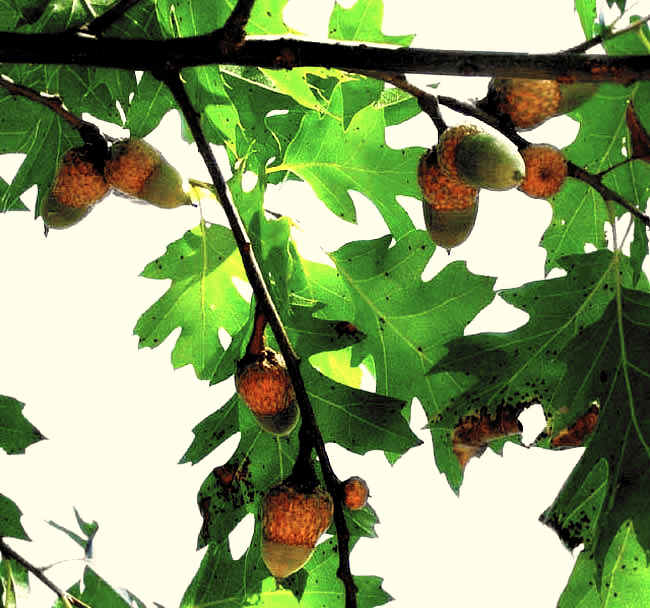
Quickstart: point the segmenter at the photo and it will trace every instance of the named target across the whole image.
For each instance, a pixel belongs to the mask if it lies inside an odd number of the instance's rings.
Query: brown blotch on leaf
[[[594,403],[585,414],[581,415],[573,424],[559,432],[551,441],[551,446],[557,448],[569,448],[582,446],[587,435],[589,435],[594,429],[598,420],[599,414],[599,406]]]
[[[496,439],[520,434],[523,430],[518,418],[520,410],[510,405],[499,405],[494,417],[489,414],[486,408],[482,408],[478,414],[466,416],[459,421],[452,434],[452,448],[463,470],[470,459],[482,455],[487,448],[489,442]]]

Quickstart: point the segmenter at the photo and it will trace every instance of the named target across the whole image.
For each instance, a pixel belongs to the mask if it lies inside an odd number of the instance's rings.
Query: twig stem
[[[266,285],[244,226],[237,210],[229,195],[226,182],[213,154],[200,124],[200,117],[193,107],[181,80],[179,71],[171,66],[164,71],[155,73],[156,77],[166,84],[172,93],[189,126],[197,146],[212,179],[217,196],[223,207],[239,249],[243,264],[257,302],[265,318],[272,330],[284,359],[293,384],[301,414],[305,435],[315,450],[317,455],[327,489],[334,498],[339,495],[339,481],[332,468],[325,447],[300,371],[300,361],[291,344],[281,319]],[[349,558],[349,536],[341,502],[334,499],[334,519],[337,532],[339,559],[339,568],[337,574],[343,583],[346,594],[346,608],[356,608],[356,589],[350,569]]]

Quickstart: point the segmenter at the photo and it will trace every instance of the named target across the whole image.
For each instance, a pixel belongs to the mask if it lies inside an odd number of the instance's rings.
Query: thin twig
[[[169,66],[165,71],[154,73],[169,88],[189,126],[197,146],[212,179],[217,196],[225,212],[237,243],[245,270],[257,302],[273,332],[290,374],[300,411],[305,435],[316,452],[327,489],[333,497],[339,495],[339,481],[332,468],[304,383],[300,369],[300,361],[291,344],[281,319],[266,285],[246,231],[238,212],[230,197],[225,180],[213,154],[200,124],[200,116],[195,110],[186,92],[178,70]],[[356,608],[356,587],[350,570],[349,555],[349,536],[341,502],[334,499],[334,519],[337,532],[339,559],[339,568],[337,574],[343,583],[346,595],[346,608]]]
[[[101,134],[97,126],[78,117],[70,112],[65,108],[62,100],[57,96],[50,95],[36,91],[23,85],[16,83],[4,74],[0,74],[0,86],[8,91],[11,95],[24,97],[49,109],[54,112],[78,131],[83,140],[87,143],[104,143],[104,139]]]
[[[612,190],[603,183],[600,175],[593,174],[585,170],[571,162],[568,162],[568,175],[584,182],[596,190],[602,197],[606,201],[611,201],[623,207],[646,226],[650,228],[650,217],[629,201],[616,192]]]
[[[564,51],[564,53],[583,53],[591,48],[620,36],[638,29],[650,20],[650,14],[642,19],[633,23],[626,27],[609,34],[600,34],[594,37]]]
[[[359,70],[354,72],[374,79],[386,82],[405,92],[409,93],[416,98],[421,109],[425,113],[430,117],[440,135],[448,128],[441,114],[436,96],[409,82],[406,78],[404,74],[396,74],[375,70]]]
[[[43,569],[36,567],[7,545],[3,538],[0,538],[0,554],[6,557],[14,560],[23,566],[26,570],[32,574],[59,597],[66,606],[75,606],[79,608],[91,608],[87,604],[63,590],[54,583],[43,573]]]
[[[119,0],[101,15],[79,29],[79,31],[91,36],[99,36],[105,32],[110,26],[123,17],[128,10],[137,4],[141,0]]]

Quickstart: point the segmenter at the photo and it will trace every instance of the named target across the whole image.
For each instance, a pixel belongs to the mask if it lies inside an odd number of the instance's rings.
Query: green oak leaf
[[[415,35],[389,36],[382,33],[382,28],[384,8],[383,0],[367,0],[363,2],[357,2],[350,8],[345,8],[337,2],[334,6],[329,23],[329,38],[337,40],[369,42],[409,47]]]
[[[0,559],[0,598],[2,598],[4,588],[4,601],[3,608],[16,608],[19,594],[25,594],[29,592],[29,574],[27,568],[16,560],[5,557]]]
[[[628,519],[632,522],[640,543],[646,548],[650,547],[650,515],[643,505],[650,491],[650,399],[650,367],[647,356],[647,341],[650,313],[650,294],[617,286],[617,298],[612,299],[599,320],[576,335],[563,354],[568,367],[565,395],[579,395],[581,400],[595,400],[600,406],[599,420],[582,457],[564,486],[563,490],[543,516],[544,521],[555,530],[570,548],[582,543],[592,552],[599,572],[604,566],[607,552],[618,530]],[[573,522],[573,505],[579,498],[582,482],[602,460],[606,460],[609,472],[603,506],[596,525],[576,526]]]
[[[23,540],[30,540],[20,521],[22,515],[21,511],[13,501],[0,493],[0,538],[5,537],[11,537]]]
[[[166,113],[175,107],[175,102],[173,96],[168,87],[149,72],[144,72],[138,84],[133,98],[126,112],[126,122],[125,127],[129,129],[131,136],[143,138],[156,128]]]
[[[392,245],[390,236],[347,244],[330,255],[346,284],[355,310],[351,321],[366,337],[358,346],[373,356],[376,373],[377,392],[409,402],[416,396],[430,415],[439,412],[445,402],[445,390],[426,374],[446,352],[445,345],[451,338],[462,336],[465,327],[477,313],[493,299],[494,279],[471,274],[463,262],[452,262],[430,281],[422,281],[421,276],[435,248],[426,231],[413,231]]]
[[[591,39],[594,35],[594,26],[597,15],[597,5],[596,0],[574,0],[574,7],[580,19],[581,26],[587,40]]]
[[[4,449],[7,454],[22,454],[29,445],[45,439],[38,429],[33,426],[24,416],[22,412],[25,404],[7,396],[0,395],[0,448]]]
[[[596,580],[596,567],[592,556],[587,552],[583,550],[579,555],[577,559],[573,570],[565,588],[558,601],[557,608],[601,608],[600,597]]]
[[[397,150],[388,147],[385,140],[385,122],[383,111],[371,106],[357,112],[345,129],[343,122],[344,109],[342,87],[338,86],[335,90],[330,101],[327,114],[321,115],[315,112],[308,112],[303,119],[299,131],[286,150],[282,164],[268,169],[269,173],[280,171],[290,171],[309,183],[318,197],[336,215],[349,222],[356,222],[356,211],[349,191],[356,191],[368,197],[377,207],[395,238],[400,238],[414,227],[405,210],[397,202],[396,197],[400,195],[420,198],[420,191],[417,182],[416,169],[423,149],[414,147]]]
[[[249,317],[249,304],[237,291],[232,279],[247,281],[231,231],[222,226],[216,225],[207,226],[202,223],[177,241],[169,245],[165,254],[147,266],[141,276],[153,279],[171,279],[172,283],[168,291],[141,316],[136,325],[134,333],[139,336],[139,347],[155,347],[164,341],[175,328],[180,327],[181,333],[172,354],[172,362],[175,368],[192,364],[199,379],[211,379],[224,357],[225,351],[219,338],[219,330],[223,329],[231,336],[238,332]]]

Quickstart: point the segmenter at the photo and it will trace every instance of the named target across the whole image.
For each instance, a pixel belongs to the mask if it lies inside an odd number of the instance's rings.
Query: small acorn
[[[486,102],[487,109],[496,114],[508,115],[517,129],[524,130],[533,128],[554,116],[572,111],[593,96],[599,87],[599,83],[590,82],[561,83],[556,80],[516,78],[493,78],[489,84]]]
[[[176,169],[171,166],[162,156],[159,151],[142,139],[133,138],[113,143],[111,150],[111,158],[107,161],[105,169],[105,177],[109,184],[124,193],[146,201],[163,208],[174,208],[192,203],[189,194],[184,191],[182,178]]]
[[[566,159],[562,151],[548,144],[533,144],[525,147],[521,153],[526,166],[526,177],[519,187],[521,191],[534,198],[548,199],[559,192],[567,176],[568,168]]]
[[[65,153],[51,189],[42,207],[41,214],[46,225],[51,228],[66,228],[79,222],[89,213],[93,205],[105,197],[110,189],[103,175],[104,152],[99,146],[86,144],[80,147],[72,148]]]
[[[504,138],[495,136],[485,132],[475,125],[465,124],[448,128],[442,133],[437,147],[439,164],[443,173],[472,187],[494,190],[505,190],[516,187],[523,180],[525,173],[525,166],[516,146]]]
[[[296,400],[294,389],[282,355],[269,348],[264,348],[260,354],[248,354],[239,362],[235,376],[236,390],[263,429],[275,435],[284,436],[289,434],[295,427],[299,418],[299,410]]]
[[[342,486],[343,494],[343,501],[345,506],[349,509],[354,511],[363,509],[366,505],[369,494],[369,489],[365,481],[361,478],[357,476],[353,476],[343,482]]]
[[[262,530],[261,551],[262,559],[273,576],[277,579],[283,579],[302,568],[310,560],[319,537],[329,528],[333,514],[333,500],[327,491],[318,486],[311,490],[301,489],[286,481],[270,489],[263,500],[262,511]]]
[[[425,153],[421,158],[418,167],[418,181],[423,193],[423,211],[426,228],[433,242],[437,245],[449,250],[465,241],[468,237],[473,227],[477,213],[478,205],[478,189],[464,183],[443,173],[440,168],[436,148]]]

